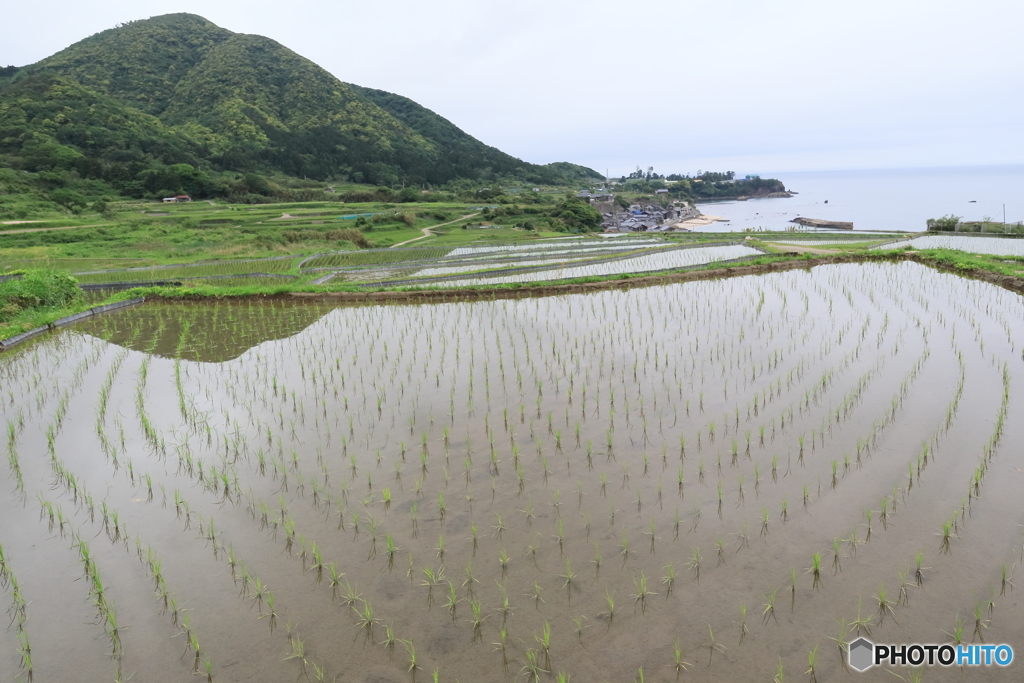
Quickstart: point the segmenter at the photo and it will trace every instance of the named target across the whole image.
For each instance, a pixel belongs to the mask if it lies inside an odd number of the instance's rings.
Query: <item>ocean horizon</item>
[[[1012,222],[1024,221],[1024,164],[1013,165],[785,172],[763,172],[760,176],[780,179],[789,190],[799,193],[790,198],[776,198],[698,202],[698,208],[704,213],[730,219],[698,229],[702,231],[782,230],[797,226],[791,222],[797,216],[854,223],[854,231],[924,231],[927,219],[953,214],[969,221],[989,219],[1003,221]]]

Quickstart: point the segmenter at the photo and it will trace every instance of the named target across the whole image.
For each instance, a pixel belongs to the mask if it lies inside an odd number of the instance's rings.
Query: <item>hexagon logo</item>
[[[848,657],[850,666],[859,672],[863,672],[873,665],[874,644],[862,637],[853,641],[848,644]]]

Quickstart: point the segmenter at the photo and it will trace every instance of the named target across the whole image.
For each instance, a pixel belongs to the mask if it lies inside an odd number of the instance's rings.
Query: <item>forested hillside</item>
[[[13,189],[28,187],[72,209],[106,195],[152,197],[181,192],[202,196],[231,196],[237,200],[259,195],[274,184],[261,181],[266,175],[380,185],[440,186],[455,181],[560,184],[600,174],[572,164],[537,165],[523,162],[473,138],[442,117],[404,97],[346,83],[291,50],[265,37],[231,33],[196,15],[172,14],[126,24],[91,36],[33,65],[0,70],[0,172],[0,213]]]

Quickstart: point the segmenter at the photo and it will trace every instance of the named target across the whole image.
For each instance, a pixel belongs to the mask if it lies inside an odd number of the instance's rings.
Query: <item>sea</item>
[[[995,220],[1011,222],[1024,221],[1024,165],[998,166],[762,173],[760,177],[781,179],[787,189],[799,193],[792,197],[697,203],[701,213],[730,219],[695,229],[706,232],[720,232],[754,230],[785,230],[799,227],[791,221],[798,216],[853,223],[854,232],[886,231],[917,232],[926,230],[926,220],[952,214],[966,221]],[[815,231],[807,228],[797,228],[802,231]]]

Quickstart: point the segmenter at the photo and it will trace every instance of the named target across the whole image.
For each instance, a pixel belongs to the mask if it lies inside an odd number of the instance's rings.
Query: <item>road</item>
[[[448,222],[427,227],[422,229],[423,235],[420,237],[414,238],[391,246],[391,248],[395,248],[417,241],[418,241],[434,235],[430,231],[435,228],[446,226],[477,215],[476,212],[472,214],[469,214]]]

